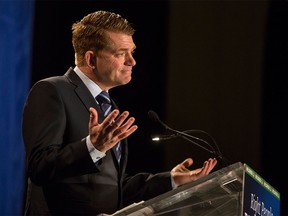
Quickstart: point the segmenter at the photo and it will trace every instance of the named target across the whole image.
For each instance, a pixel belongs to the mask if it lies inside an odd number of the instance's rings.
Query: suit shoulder
[[[67,76],[66,78],[63,74],[62,76],[55,76],[42,79],[36,82],[37,83],[48,83],[55,84],[60,83],[67,82]]]
[[[42,79],[36,82],[35,85],[44,84],[49,84],[57,86],[59,85],[61,86],[67,84],[77,85],[77,84],[81,83],[81,80],[76,74],[73,70],[74,69],[70,68],[69,69],[64,75],[58,76],[54,76]]]
[[[53,92],[58,91],[56,92],[61,92],[66,88],[71,89],[75,88],[73,87],[75,86],[70,84],[72,83],[68,81],[67,77],[63,76],[55,76],[42,79],[36,82],[31,88],[29,92],[30,92],[30,95],[33,91],[34,93],[38,92],[39,95],[40,93],[41,92],[46,94],[49,92]]]

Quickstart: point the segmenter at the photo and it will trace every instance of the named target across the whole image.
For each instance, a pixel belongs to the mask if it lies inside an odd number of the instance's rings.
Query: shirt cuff
[[[176,185],[174,180],[171,174],[171,179],[172,189],[176,189],[177,187],[177,185]]]
[[[90,155],[94,163],[98,162],[99,160],[105,156],[106,156],[106,154],[96,149],[93,145],[90,139],[90,135],[89,134],[86,138],[86,144]]]

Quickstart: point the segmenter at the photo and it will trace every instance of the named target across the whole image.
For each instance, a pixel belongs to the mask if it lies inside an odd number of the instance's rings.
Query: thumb
[[[193,162],[192,158],[188,158],[186,159],[180,164],[186,168],[190,167],[193,163]]]
[[[89,126],[89,132],[90,130],[93,126],[97,126],[98,124],[98,115],[96,109],[91,107],[92,108],[89,108],[90,113]]]

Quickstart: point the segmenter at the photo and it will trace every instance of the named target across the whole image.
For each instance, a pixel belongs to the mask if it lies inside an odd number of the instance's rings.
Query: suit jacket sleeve
[[[24,107],[23,116],[22,129],[24,141],[26,148],[28,171],[28,175],[35,184],[40,185],[50,182],[56,181],[66,177],[80,175],[95,172],[96,168],[88,152],[85,142],[85,137],[88,133],[89,112],[84,112],[83,115],[77,118],[87,118],[84,128],[79,125],[79,132],[75,132],[75,136],[67,133],[74,133],[74,131],[71,132],[68,127],[67,122],[72,120],[66,119],[68,115],[66,107],[69,105],[66,100],[71,100],[70,105],[73,107],[73,98],[68,95],[65,99],[62,94],[59,93],[59,86],[68,85],[65,81],[57,86],[54,82],[40,81],[34,85],[29,94]],[[73,137],[79,137],[80,132],[83,138],[83,139],[73,140]],[[78,113],[76,109],[74,113]]]
[[[164,172],[162,173],[153,174],[149,173],[140,173],[126,178],[123,185],[123,189],[124,205],[126,206],[131,204],[135,202],[145,201],[166,192],[171,190],[172,189],[172,185],[170,172]]]

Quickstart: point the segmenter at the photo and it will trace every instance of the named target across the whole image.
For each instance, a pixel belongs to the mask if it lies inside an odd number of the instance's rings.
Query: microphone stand
[[[168,136],[166,139],[177,137],[180,137],[210,153],[214,155],[221,160],[223,166],[228,166],[226,165],[232,164],[225,158],[224,158],[214,138],[208,133],[204,131],[200,130],[194,130],[180,131],[173,129],[163,122],[162,122],[158,116],[154,111],[150,110],[148,113],[149,117],[155,122],[160,124],[161,125],[168,131],[172,132],[172,135]],[[215,149],[211,144],[207,142],[207,141],[195,136],[188,134],[188,132],[198,132],[203,133],[209,136],[212,140],[217,149],[217,152]],[[204,147],[204,146],[197,142],[198,141],[200,141],[206,144],[209,148]]]

